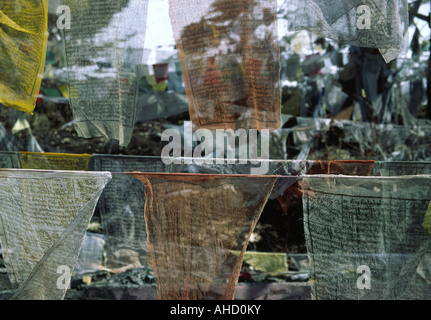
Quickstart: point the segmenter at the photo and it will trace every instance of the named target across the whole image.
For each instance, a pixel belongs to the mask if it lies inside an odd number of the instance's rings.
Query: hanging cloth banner
[[[393,176],[412,175],[431,174],[431,162],[427,161],[377,161],[373,170],[373,175],[380,176]]]
[[[154,64],[153,67],[155,79],[157,84],[165,80],[169,80],[169,73],[168,64],[166,63],[162,63],[158,64]]]
[[[74,154],[52,153],[21,152],[21,163],[23,169],[33,169],[56,170],[86,171],[87,171],[89,162],[91,156],[88,154]]]
[[[69,285],[71,276],[77,261],[85,234],[99,197],[104,187],[111,177],[110,172],[87,172],[32,170],[12,170],[2,169],[0,173],[0,237],[3,255],[11,284],[17,289],[12,299],[27,300],[52,300],[63,299]]]
[[[15,0],[13,1],[2,1],[0,9],[0,97],[0,104],[32,114],[35,107],[40,88],[45,64],[47,41],[48,0]]]
[[[343,45],[349,45],[379,49],[385,61],[389,62],[407,49],[408,45],[408,0],[340,0],[336,1],[318,0],[294,0],[290,3],[289,22],[289,31],[295,31],[306,30],[320,37],[333,39]]]
[[[212,130],[219,129],[264,129],[275,130],[281,126],[281,112],[280,106],[281,92],[279,80],[280,69],[278,39],[277,14],[277,0],[170,0],[170,16],[189,105],[190,119],[197,129],[204,128]]]
[[[147,238],[146,227],[143,212],[145,203],[144,184],[140,181],[127,174],[114,174],[111,180],[104,190],[97,205],[96,212],[100,217],[102,229],[105,236],[105,254],[106,256],[105,267],[111,270],[131,267],[134,262],[144,266],[148,264],[147,245],[146,247]],[[169,170],[159,157],[112,155],[92,155],[89,166],[91,171],[129,172],[137,170],[147,172],[168,172]],[[130,257],[135,257],[132,263]]]
[[[324,175],[308,175],[303,178],[303,188],[304,228],[311,273],[312,299],[365,299],[369,300],[392,299],[423,299],[429,291],[422,281],[417,283],[415,276],[416,271],[424,256],[429,250],[431,243],[431,236],[427,231],[424,222],[431,196],[431,176],[367,177]]]
[[[431,162],[427,161],[377,161],[373,170],[373,175],[378,176],[391,176],[414,175],[431,175]],[[425,229],[429,232],[431,232],[431,201],[428,207],[427,213],[424,218],[423,225]]]
[[[105,250],[106,258],[105,267],[111,270],[132,267],[133,262],[143,265],[148,263],[147,246],[147,237],[145,221],[143,215],[139,213],[144,211],[145,196],[144,183],[126,174],[114,174],[111,180],[102,193],[97,206],[95,215],[100,215],[102,229],[105,236]],[[96,155],[91,156],[89,170],[94,171],[127,172],[135,171],[159,173],[200,173],[216,175],[223,174],[250,174],[250,164],[188,164],[191,158],[179,158],[183,160],[178,164],[164,164],[162,157],[113,155]],[[283,194],[286,188],[298,180],[298,175],[307,173],[307,163],[310,167],[309,161],[286,160],[278,161],[266,160],[269,169],[267,175],[287,175],[292,176],[277,179],[270,197],[276,197]]]
[[[9,152],[3,151],[1,152],[0,153],[0,168],[4,168],[17,169],[21,168],[21,154],[18,152]]]
[[[90,138],[103,136],[118,141],[120,146],[127,146],[130,141],[135,122],[138,99],[136,80],[137,65],[141,63],[144,52],[143,48],[145,35],[148,0],[130,2],[113,0],[88,0],[84,2],[77,0],[64,0],[65,5],[69,5],[71,19],[70,28],[64,28],[64,38],[70,103],[73,114],[75,129],[80,137]]]
[[[145,215],[148,237],[147,246],[151,264],[157,278],[158,290],[158,298],[162,300],[179,299],[179,300],[190,299],[196,300],[209,299],[233,300],[237,283],[248,241],[264,207],[277,177],[273,176],[184,174],[162,173],[143,173],[135,172],[129,174],[145,183]],[[232,250],[241,252],[239,256],[230,254]]]

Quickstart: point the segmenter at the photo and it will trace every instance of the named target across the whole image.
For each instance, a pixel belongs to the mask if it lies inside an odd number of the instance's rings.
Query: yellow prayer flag
[[[45,64],[47,41],[47,0],[16,0],[14,1],[2,1],[0,13],[0,89],[0,102],[6,106],[13,108],[32,114],[34,109],[40,88]]]
[[[57,170],[88,171],[88,165],[91,155],[87,154],[75,154],[53,153],[22,152],[21,153],[21,165],[23,169],[34,169]]]

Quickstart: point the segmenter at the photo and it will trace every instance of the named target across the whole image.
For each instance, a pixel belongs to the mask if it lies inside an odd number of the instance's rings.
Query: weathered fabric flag
[[[426,215],[431,196],[431,176],[367,177],[324,175],[310,175],[303,178],[303,187],[304,227],[312,281],[312,298],[319,299],[429,299],[429,291],[422,280],[417,282],[416,271],[424,257],[430,251],[431,236],[426,227]]]
[[[373,169],[372,175],[379,176],[391,176],[414,175],[431,175],[431,162],[427,161],[377,161]],[[423,221],[423,227],[429,232],[431,232],[431,201]],[[423,264],[431,260],[428,259],[423,259]],[[428,253],[431,257],[431,247]],[[431,269],[431,267],[428,262],[428,266],[426,268]],[[423,268],[425,267],[420,264],[419,268]]]
[[[41,84],[45,64],[47,41],[48,0],[20,0],[8,1],[2,0],[0,3],[0,39],[0,104],[32,114],[35,107]]]
[[[5,263],[11,284],[17,289],[12,299],[52,300],[63,299],[69,286],[71,276],[77,261],[85,234],[99,197],[112,175],[108,172],[87,172],[65,171],[31,170],[12,170],[2,169],[0,173],[0,237]]]
[[[145,201],[144,184],[140,181],[126,174],[113,174],[112,178],[105,188],[100,198],[96,208],[96,214],[100,216],[101,226],[101,231],[105,236],[104,248],[106,257],[104,266],[111,270],[137,267],[140,265],[147,265],[148,261],[147,246],[147,237],[145,221],[143,213]],[[167,166],[161,161],[160,157],[138,156],[110,155],[100,155],[96,154],[91,156],[89,167],[91,171],[108,171],[116,173],[135,171],[152,172],[168,172]]]
[[[307,30],[321,37],[333,39],[343,45],[348,45],[375,48],[379,50],[386,62],[390,62],[406,49],[408,45],[408,0],[402,0],[294,0],[290,3],[291,9],[289,23],[289,31]]]
[[[412,175],[431,174],[431,162],[427,161],[377,161],[374,166],[372,175],[381,176],[393,176]]]
[[[113,174],[112,179],[105,188],[99,200],[95,215],[101,219],[101,231],[105,236],[105,250],[106,260],[104,266],[111,270],[123,270],[127,268],[135,267],[139,264],[143,265],[148,263],[146,226],[143,214],[145,201],[144,183],[126,174]],[[168,165],[164,163],[162,157],[113,155],[100,155],[96,154],[91,156],[89,171],[108,171],[116,173],[137,171],[159,173],[200,173],[217,175],[222,174],[250,174],[251,164],[217,164],[193,163],[192,159],[185,158],[178,164],[173,163]],[[271,193],[270,198],[275,198],[285,192],[286,188],[297,181],[300,174],[305,174],[311,165],[306,161],[287,160],[283,161],[274,161],[268,160],[266,165],[268,166],[268,175],[288,175],[292,177],[278,178]]]
[[[55,170],[87,171],[90,158],[90,154],[76,154],[54,153],[21,152],[21,163],[23,169],[32,169]]]
[[[170,17],[187,95],[191,120],[196,128],[217,129],[265,129],[274,130],[279,128],[281,124],[280,106],[281,92],[279,80],[280,71],[277,18],[277,0],[170,0]]]
[[[135,122],[138,99],[137,91],[138,65],[142,63],[146,23],[148,0],[130,2],[122,0],[87,0],[83,2],[79,0],[64,0],[64,4],[68,5],[70,9],[70,28],[64,28],[64,38],[70,103],[73,114],[75,128],[79,136],[89,138],[103,136],[112,139],[117,140],[120,146],[127,146],[130,141]]]
[[[218,299],[229,300],[233,299],[247,244],[277,178],[277,176],[225,175],[158,173],[141,173],[137,172],[130,175],[144,182],[145,186],[145,215],[148,237],[147,246],[151,264],[157,278],[159,300],[173,299]],[[238,256],[230,254],[232,250],[241,251]]]

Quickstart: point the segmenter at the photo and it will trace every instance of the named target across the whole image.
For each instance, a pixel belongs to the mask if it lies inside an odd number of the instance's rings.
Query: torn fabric
[[[196,128],[217,129],[265,129],[274,130],[279,128],[281,124],[280,102],[281,92],[279,80],[280,72],[277,20],[277,0],[193,0],[170,0],[170,16],[179,59],[181,65],[191,120]]]
[[[0,104],[32,114],[35,107],[41,84],[45,63],[47,43],[48,0],[15,0],[13,1],[1,1],[0,10]]]
[[[53,153],[45,153],[25,152],[21,152],[21,160],[23,169],[32,169],[55,170],[87,171],[90,158],[90,154],[75,154]]]
[[[64,298],[80,251],[83,239],[98,199],[104,187],[111,177],[110,172],[85,172],[63,171],[33,170],[14,170],[2,169],[0,173],[0,237],[3,255],[11,284],[17,288],[12,299],[25,300],[55,300]]]
[[[340,0],[336,1],[318,0],[294,0],[290,3],[291,9],[289,23],[289,31],[295,31],[306,30],[318,36],[332,39],[343,45],[351,45],[361,47],[375,48],[379,50],[386,62],[390,62],[407,49],[408,43],[408,0]]]
[[[138,173],[129,174],[145,183],[145,217],[148,235],[147,245],[151,264],[157,279],[159,300],[181,299],[192,299],[196,300],[210,299],[233,300],[235,290],[249,238],[258,220],[275,182],[277,176],[225,175],[151,173]],[[242,253],[237,257],[229,254],[231,250],[238,250]]]
[[[137,92],[138,66],[142,61],[144,51],[143,47],[145,34],[148,0],[130,2],[124,1],[88,0],[84,6],[77,0],[63,0],[70,7],[71,25],[70,29],[64,28],[64,43],[65,49],[70,103],[73,114],[75,128],[79,136],[89,138],[104,136],[110,139],[117,140],[120,146],[127,146],[131,138],[135,122],[138,99]]]
[[[311,274],[312,299],[366,299],[370,300],[391,299],[422,299],[425,295],[423,283],[415,281],[415,273],[425,254],[429,252],[431,237],[423,225],[431,195],[431,176],[363,177],[324,175],[308,175],[303,178],[303,189],[304,227]]]

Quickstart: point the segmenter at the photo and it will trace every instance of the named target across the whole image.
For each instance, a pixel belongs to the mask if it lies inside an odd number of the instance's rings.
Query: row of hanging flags
[[[317,299],[336,298],[395,298],[416,297],[421,294],[412,279],[418,266],[429,251],[431,226],[428,207],[430,190],[429,163],[392,164],[363,161],[271,161],[269,173],[263,176],[240,174],[242,168],[237,164],[229,175],[226,167],[202,167],[194,173],[186,166],[165,165],[158,159],[121,156],[10,153],[2,155],[0,175],[0,236],[2,251],[10,281],[16,289],[14,299],[62,299],[69,285],[60,276],[74,269],[89,222],[96,211],[100,213],[107,238],[108,256],[124,248],[147,253],[157,278],[159,299],[232,299],[249,239],[267,201],[276,198],[287,213],[291,196],[302,196],[306,242],[311,266],[312,296]],[[275,0],[171,0],[169,10],[192,122],[197,128],[218,129],[277,129],[280,125],[280,96],[277,4]],[[129,144],[136,114],[136,79],[142,55],[148,0],[134,2],[130,11],[122,1],[106,0],[64,0],[71,13],[71,26],[63,30],[69,97],[77,133],[84,137],[104,136],[117,140],[123,146]],[[290,31],[307,30],[342,43],[377,48],[388,63],[405,49],[408,17],[406,0],[375,0],[326,2],[322,0],[292,1],[288,2],[291,14]],[[0,102],[6,106],[33,113],[43,74],[47,40],[47,0],[19,0],[3,4],[1,9]],[[88,71],[88,59],[112,57],[116,72],[95,74]],[[357,291],[358,267],[365,265],[372,271],[374,286],[368,291]],[[138,30],[139,41],[130,37],[129,30]],[[104,29],[113,14],[117,22]],[[382,176],[370,175],[377,167]],[[407,176],[395,177],[402,170]]]
[[[218,129],[265,129],[274,130],[280,127],[280,102],[281,98],[277,11],[277,0],[169,0],[170,18],[185,88],[191,120],[197,128]],[[140,77],[139,66],[143,57],[147,17],[148,0],[126,2],[111,0],[63,0],[70,13],[70,23],[64,23],[63,39],[68,81],[68,95],[77,134],[87,138],[103,136],[117,140],[121,146],[128,146],[135,122],[138,99],[136,85]],[[406,49],[408,18],[408,0],[342,0],[329,2],[322,0],[288,0],[288,17],[289,31],[307,30],[317,35],[333,39],[343,44],[377,48],[388,63]],[[2,26],[0,60],[0,104],[33,114],[43,75],[47,44],[48,0],[16,0],[3,4],[1,10]],[[109,72],[91,73],[91,59],[109,60],[108,64],[115,67]],[[156,80],[166,79],[166,65],[155,69]]]
[[[302,198],[306,243],[310,264],[312,295],[314,299],[386,299],[423,298],[429,292],[414,282],[416,271],[430,252],[431,215],[429,208],[431,185],[431,163],[417,162],[329,161],[270,160],[268,175],[249,175],[243,165],[208,166],[164,164],[159,157],[108,155],[80,155],[47,153],[5,152],[1,154],[0,185],[0,237],[2,252],[10,280],[16,290],[14,299],[62,299],[69,287],[60,281],[63,270],[74,270],[87,228],[94,214],[100,215],[106,239],[105,246],[108,264],[115,261],[117,253],[124,249],[147,257],[156,276],[159,299],[233,299],[243,260],[250,237],[268,200],[279,200],[289,214],[289,202],[293,196]],[[358,267],[369,266],[374,285],[367,291],[357,289]]]

